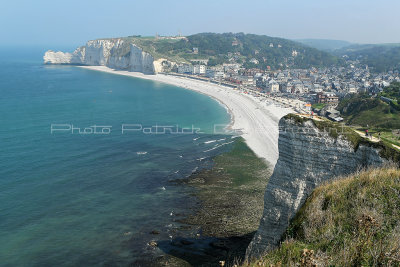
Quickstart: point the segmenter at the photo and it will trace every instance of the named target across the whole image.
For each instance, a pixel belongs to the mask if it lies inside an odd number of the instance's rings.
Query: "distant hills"
[[[378,49],[376,48],[383,49],[388,49],[400,47],[400,43],[385,43],[383,44],[353,44],[336,49],[335,53],[338,54],[343,54],[341,55],[348,53],[364,52],[369,50],[370,49]]]
[[[192,62],[198,60],[208,60],[208,65],[212,66],[224,63],[239,63],[248,68],[273,69],[298,68],[323,67],[331,66],[341,64],[342,60],[336,56],[288,39],[278,38],[261,35],[238,33],[199,33],[179,39],[135,37],[127,37],[157,58],[165,58],[180,62]]]
[[[338,40],[318,39],[301,39],[295,41],[314,48],[331,53],[331,54],[342,58],[344,57],[351,60],[359,60],[361,64],[368,65],[375,72],[386,72],[392,70],[400,70],[400,43],[376,44],[356,44],[345,41]]]
[[[392,70],[400,70],[400,44],[396,43],[391,44],[373,44],[357,45],[353,45],[339,49],[333,52],[334,55],[342,57],[344,56],[352,60],[359,60],[363,64],[367,65],[371,68],[376,72],[384,72]]]
[[[298,40],[293,40],[305,45],[324,51],[331,52],[335,50],[350,46],[353,44],[349,42],[341,40],[319,39],[296,39]]]

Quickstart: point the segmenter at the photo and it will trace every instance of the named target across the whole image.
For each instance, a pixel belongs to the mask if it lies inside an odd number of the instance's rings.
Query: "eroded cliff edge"
[[[327,121],[318,121],[300,117],[296,115],[290,114],[281,119],[279,125],[280,132],[278,141],[279,157],[273,173],[267,185],[264,200],[264,209],[259,228],[256,233],[246,252],[246,259],[257,258],[267,251],[275,247],[279,242],[291,219],[303,204],[313,189],[322,183],[334,177],[353,173],[362,168],[370,166],[380,166],[390,161],[398,161],[400,155],[397,151],[381,142],[373,143],[355,133],[349,128]]]
[[[86,45],[78,48],[73,53],[63,52],[55,52],[51,50],[46,52],[43,58],[45,64],[66,64],[79,65],[102,66],[106,66],[114,69],[131,71],[144,73],[145,74],[155,74],[157,67],[157,63],[152,55],[133,43],[119,38],[113,39],[106,39],[92,40],[87,42]]]

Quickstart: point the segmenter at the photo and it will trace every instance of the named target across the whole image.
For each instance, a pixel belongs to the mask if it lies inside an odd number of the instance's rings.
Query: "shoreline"
[[[79,66],[80,68],[120,75],[149,80],[164,83],[198,92],[206,95],[214,99],[225,107],[231,118],[228,128],[243,137],[247,144],[254,152],[257,156],[266,160],[271,166],[275,165],[278,158],[278,123],[281,117],[289,113],[293,112],[293,110],[276,106],[272,101],[261,101],[255,97],[244,94],[232,88],[212,83],[164,74],[147,75],[140,73],[120,70],[116,70],[103,66]]]
[[[191,212],[177,221],[193,229],[198,229],[192,236],[175,238],[170,244],[169,249],[164,250],[168,256],[188,262],[192,266],[214,266],[220,261],[225,261],[228,266],[232,266],[244,260],[246,250],[258,227],[263,211],[263,197],[268,179],[272,171],[267,162],[260,158],[248,147],[241,137],[235,139],[229,150],[217,155],[212,158],[213,166],[209,169],[203,169],[194,173],[189,177],[170,180],[173,184],[188,186],[194,189],[193,195],[200,203],[190,208]],[[167,265],[168,266],[183,266],[183,264]]]

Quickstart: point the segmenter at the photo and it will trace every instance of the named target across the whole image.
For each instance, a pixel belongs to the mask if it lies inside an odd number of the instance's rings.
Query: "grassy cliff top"
[[[251,262],[250,266],[314,266],[318,264],[325,266],[400,266],[400,170],[392,167],[365,171],[327,183],[315,189],[312,194],[291,222],[284,240],[278,248],[270,252],[261,259]]]
[[[362,136],[356,132],[355,132],[353,128],[346,126],[342,123],[336,123],[324,118],[319,118],[319,120],[309,118],[309,117],[300,116],[295,114],[289,114],[284,117],[284,119],[292,119],[297,123],[302,125],[305,121],[311,121],[316,127],[322,131],[327,132],[331,137],[336,138],[340,136],[348,140],[356,151],[360,145],[364,145],[379,149],[379,153],[381,157],[393,162],[400,165],[400,151],[394,148],[392,144],[385,140],[381,140],[378,142],[373,142],[369,139]]]

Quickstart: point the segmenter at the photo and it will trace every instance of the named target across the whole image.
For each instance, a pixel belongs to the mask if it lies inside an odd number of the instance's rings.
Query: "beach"
[[[231,115],[232,120],[230,128],[233,132],[242,136],[247,144],[254,152],[258,157],[263,158],[273,167],[278,159],[278,123],[281,117],[294,111],[291,109],[282,107],[270,100],[266,101],[239,91],[229,87],[203,81],[163,74],[147,75],[140,73],[112,69],[104,66],[79,66],[82,68],[138,78],[151,80],[168,84],[192,90],[209,96],[215,99],[225,106]],[[217,131],[221,132],[221,128],[217,126]]]

